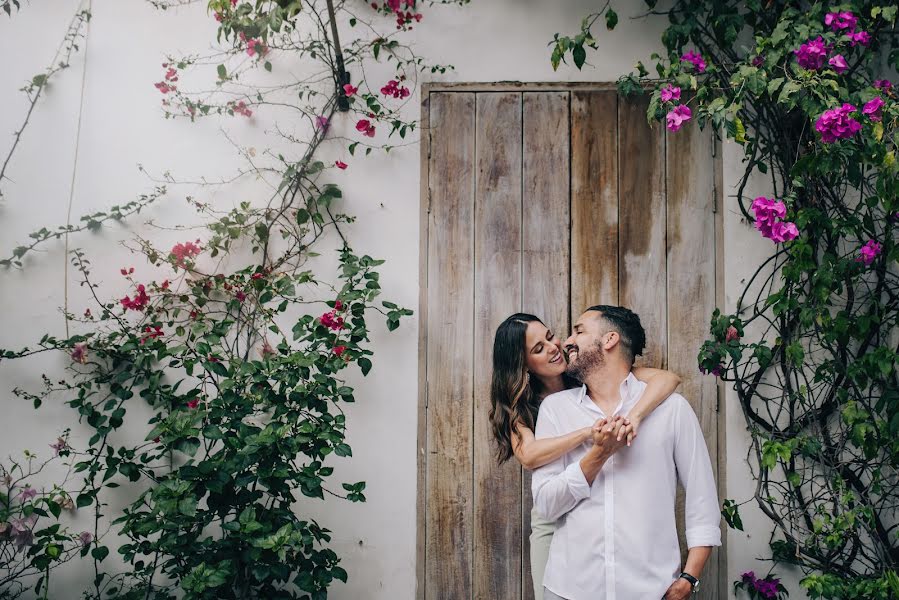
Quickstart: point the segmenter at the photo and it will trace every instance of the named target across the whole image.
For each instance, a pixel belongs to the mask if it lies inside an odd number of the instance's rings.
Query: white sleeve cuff
[[[722,546],[720,527],[703,526],[687,529],[685,533],[688,548],[708,546]]]
[[[577,461],[568,466],[565,471],[565,478],[572,496],[577,500],[581,500],[590,497],[591,486],[587,483],[579,462]]]

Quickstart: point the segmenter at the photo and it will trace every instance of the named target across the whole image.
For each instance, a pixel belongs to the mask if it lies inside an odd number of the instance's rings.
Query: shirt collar
[[[630,409],[634,399],[642,389],[643,385],[634,375],[631,370],[627,376],[620,384],[619,391],[621,401],[612,414],[606,416],[611,416],[620,412]],[[591,406],[598,412],[602,413],[598,406],[592,401],[587,394],[587,387],[584,383],[578,392],[577,403]]]

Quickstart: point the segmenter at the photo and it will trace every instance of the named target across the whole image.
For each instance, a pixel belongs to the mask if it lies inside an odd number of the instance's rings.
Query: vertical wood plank
[[[569,331],[570,205],[569,92],[529,92],[523,94],[522,106],[523,118],[523,137],[522,310],[534,314],[564,339]],[[528,537],[530,533],[530,515],[533,504],[530,472],[524,472],[521,489],[522,543],[522,598],[533,599],[533,588]]]
[[[636,99],[621,99],[619,106],[619,304],[637,313],[646,332],[646,348],[636,364],[665,369],[667,362],[666,242],[665,151],[665,135],[663,127],[657,124],[650,128],[646,118],[649,97],[642,96]]]
[[[692,122],[667,138],[668,229],[669,367],[681,375],[683,382],[681,386],[682,394],[689,400],[699,419],[712,461],[713,469],[718,472],[717,385],[714,377],[698,373],[696,357],[708,330],[708,323],[715,306],[715,274],[716,270],[715,247],[716,232],[715,227],[714,161],[712,157],[712,135],[709,127],[703,132]],[[706,581],[717,582],[719,556],[716,548],[702,576]],[[719,597],[714,585],[701,590],[698,599],[711,599]],[[679,497],[678,515],[683,512],[682,501]]]
[[[726,301],[724,283],[724,231],[723,156],[723,149],[719,139],[712,138],[714,154],[714,201],[716,209],[715,216],[715,298],[717,307],[725,307]],[[719,380],[717,387],[717,456],[713,457],[713,465],[717,459],[717,468],[716,472],[719,502],[727,497],[726,456],[726,405],[725,400],[726,384]],[[722,526],[722,545],[718,550],[717,566],[718,570],[718,590],[728,590],[731,583],[727,580],[728,528]]]
[[[420,282],[418,320],[419,329],[418,346],[418,374],[417,463],[416,532],[416,576],[415,597],[420,600],[424,599],[427,555],[426,549],[427,473],[427,412],[426,408],[427,390],[427,373],[428,313],[427,308],[428,286],[428,224],[430,204],[429,199],[429,163],[431,140],[429,117],[430,96],[426,85],[422,87],[422,103],[420,125],[421,137],[420,160],[420,215],[419,224],[420,238],[419,261],[419,278]]]
[[[597,304],[619,304],[618,246],[619,242],[619,225],[618,118],[618,92],[606,91],[572,91],[571,108],[571,256],[570,266],[571,294],[570,317],[573,322],[587,307]]]
[[[431,202],[429,222],[428,289],[427,409],[428,413],[427,520],[427,556],[425,582],[427,598],[470,598],[472,591],[472,523],[473,329],[473,253],[475,122],[475,96],[471,93],[432,93],[430,111],[432,139],[429,167],[429,191]]]
[[[521,290],[521,93],[477,93],[477,121],[474,243],[475,249],[474,348],[475,379],[474,448],[474,598],[486,600],[500,599],[519,600],[521,584],[520,543],[523,523],[517,517],[521,510],[521,465],[513,458],[501,465],[497,464],[492,431],[489,420],[493,332],[507,316],[519,311]]]

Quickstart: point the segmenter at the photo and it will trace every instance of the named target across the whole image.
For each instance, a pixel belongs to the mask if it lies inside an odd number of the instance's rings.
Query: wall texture
[[[195,124],[163,119],[154,82],[160,81],[166,54],[206,50],[215,34],[215,23],[200,4],[160,12],[142,0],[93,0],[89,38],[70,68],[56,76],[35,111],[10,168],[0,207],[0,250],[5,255],[30,232],[45,226],[49,228],[150,192],[155,184],[136,168],[139,163],[157,176],[167,170],[182,178],[226,176],[240,164],[238,154],[224,138],[223,131],[245,146],[271,146],[263,134],[272,117],[263,108],[250,119],[208,119]],[[350,583],[334,585],[331,596],[337,599],[412,599],[415,590],[417,317],[411,318],[394,334],[379,324],[374,331],[375,367],[368,378],[352,377],[359,401],[348,410],[349,438],[355,457],[335,463],[339,478],[368,481],[365,504],[306,502],[303,508],[334,531],[333,547],[344,559]],[[554,33],[574,33],[582,17],[601,5],[590,1],[491,0],[462,7],[434,7],[411,35],[417,54],[456,68],[439,79],[449,81],[613,81],[659,49],[663,18],[639,18],[642,2],[612,2],[621,19],[614,33],[600,32],[599,50],[588,55],[590,64],[581,72],[564,65],[555,73],[550,66],[547,44]],[[386,297],[415,309],[418,301],[419,207],[419,148],[413,145],[362,160],[335,146],[326,152],[351,164],[350,170],[333,175],[344,188],[346,211],[360,218],[351,235],[357,250],[386,259],[381,278]],[[70,311],[83,312],[85,299],[59,240],[28,259],[25,271],[0,271],[1,347],[13,348],[34,343],[44,332],[62,333],[64,322],[60,309],[67,301]],[[28,107],[18,88],[50,63],[79,0],[26,3],[10,20],[0,14],[0,55],[5,57],[0,86],[0,150],[4,155]],[[112,295],[124,291],[120,267],[147,268],[120,243],[136,233],[156,240],[162,248],[188,237],[168,227],[197,221],[183,197],[194,194],[223,208],[262,192],[261,186],[249,184],[219,191],[171,186],[169,197],[123,225],[110,226],[98,234],[72,236],[68,247],[82,247],[93,261],[95,276]],[[38,412],[10,393],[15,386],[37,388],[41,372],[60,373],[65,357],[43,355],[25,364],[0,364],[0,400],[5,406],[0,455],[16,454],[24,447],[43,454],[62,429],[72,425],[75,437],[82,435],[68,407],[46,405]],[[724,199],[725,308],[731,311],[751,264],[772,248],[740,218],[733,199]],[[750,503],[743,510],[747,533],[729,532],[729,581],[748,569],[766,570],[754,557],[765,554],[768,528]],[[727,397],[728,498],[750,499],[754,487],[747,481],[745,424],[730,391]],[[741,148],[724,144],[724,192],[730,195],[741,171]],[[70,568],[55,579],[53,597],[65,597],[64,589],[83,589],[91,576]],[[353,136],[352,122],[337,118],[333,130]],[[411,118],[417,118],[420,98],[412,96],[404,109]],[[755,191],[768,192],[761,180]]]

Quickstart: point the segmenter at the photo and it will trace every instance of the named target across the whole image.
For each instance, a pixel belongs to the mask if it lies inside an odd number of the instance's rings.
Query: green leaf
[[[217,71],[219,79],[222,80],[226,80],[228,76],[227,77],[227,72],[226,68],[224,64],[219,64],[217,67]]]
[[[572,55],[575,65],[578,69],[582,68],[586,61],[586,52],[583,45],[576,45],[572,50]]]
[[[610,31],[614,29],[618,23],[618,16],[616,12],[610,8],[608,8],[605,15],[606,27]]]

